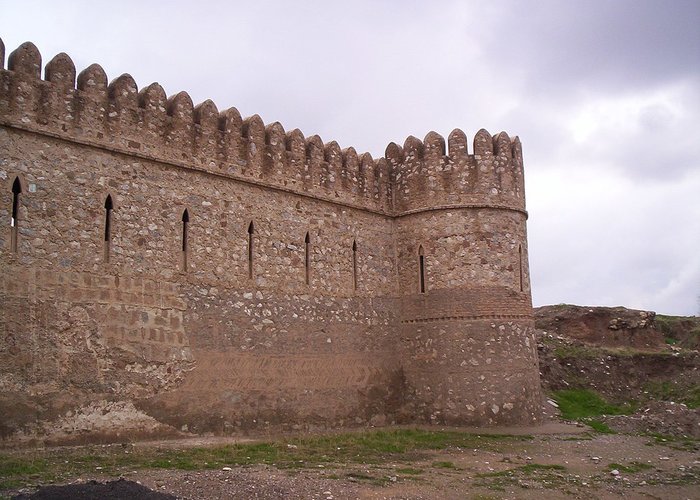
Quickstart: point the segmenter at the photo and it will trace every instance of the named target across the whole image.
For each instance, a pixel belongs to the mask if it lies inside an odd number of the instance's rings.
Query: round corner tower
[[[468,154],[466,134],[456,129],[449,136],[449,155],[442,137],[431,131],[422,142],[410,136],[402,148],[392,143],[385,153],[394,173],[395,234],[400,295],[401,349],[405,374],[409,388],[408,403],[415,410],[417,419],[441,424],[464,425],[532,424],[540,418],[540,385],[529,278],[522,155],[519,138],[510,139],[504,131],[493,138],[483,129],[474,138],[474,154]]]

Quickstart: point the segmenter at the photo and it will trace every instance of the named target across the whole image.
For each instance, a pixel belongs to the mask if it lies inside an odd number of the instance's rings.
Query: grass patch
[[[616,433],[608,425],[595,417],[606,415],[625,415],[634,412],[634,406],[628,403],[621,405],[615,405],[608,402],[595,392],[587,389],[570,389],[566,390],[555,391],[552,396],[559,406],[562,417],[568,420],[576,420],[586,424],[598,433],[609,434]]]
[[[346,478],[358,482],[366,482],[373,485],[381,486],[385,485],[390,482],[389,478],[382,476],[374,476],[369,474],[356,472],[346,473]]]
[[[587,359],[599,357],[601,354],[598,349],[595,349],[587,346],[577,345],[558,345],[553,351],[554,356],[559,359],[568,359],[570,358]]]
[[[672,401],[685,404],[692,409],[700,407],[700,388],[697,384],[689,385],[684,385],[675,381],[650,381],[644,384],[643,389],[650,394],[648,395],[653,399],[665,401]]]
[[[655,433],[647,433],[646,435],[652,438],[654,440],[646,444],[651,446],[656,445],[663,445],[677,450],[695,452],[700,451],[700,441],[687,437],[679,437],[671,435],[666,435]]]
[[[607,424],[597,419],[589,418],[583,418],[579,420],[588,425],[598,433],[607,434],[615,434],[616,432],[610,428]]]
[[[665,342],[670,345],[675,345],[690,349],[697,349],[700,345],[700,318],[693,316],[684,317],[680,316],[657,315],[654,317],[654,326],[663,334]]]
[[[500,491],[505,491],[506,487],[511,488],[515,486],[519,486],[525,488],[529,487],[523,481],[540,483],[541,487],[549,488],[560,486],[571,482],[575,482],[575,478],[571,478],[566,475],[567,470],[565,466],[554,464],[545,464],[531,463],[514,468],[502,471],[476,474],[477,481],[475,485],[486,487],[493,490]]]
[[[54,479],[54,474],[48,469],[48,461],[44,459],[31,457],[27,459],[5,456],[0,454],[0,490],[17,487],[23,485],[27,481],[33,481],[39,479],[47,478]]]
[[[458,469],[454,463],[450,461],[437,461],[432,463],[432,467],[436,468],[457,470]]]
[[[561,412],[562,417],[568,420],[578,420],[587,417],[594,417],[604,415],[623,415],[632,413],[633,409],[631,405],[627,404],[620,406],[609,403],[599,395],[593,391],[586,389],[567,389],[553,392],[553,398],[557,403]]]
[[[562,360],[583,359],[591,360],[605,357],[610,355],[620,357],[630,357],[649,354],[646,350],[629,347],[612,347],[600,346],[578,345],[559,345],[552,350],[555,358]],[[664,351],[654,353],[657,356],[670,356],[672,353]]]
[[[476,474],[477,477],[496,477],[520,475],[532,475],[542,471],[566,471],[566,467],[561,465],[553,464],[543,464],[531,463],[515,468],[502,471]]]
[[[350,472],[352,473],[347,473],[346,476],[347,477],[351,479],[369,481],[376,479],[375,476],[373,476],[368,474],[356,472]]]
[[[421,469],[412,468],[408,467],[410,468],[402,468],[396,469],[396,472],[401,474],[408,475],[418,475],[423,474],[424,471]]]
[[[43,459],[32,459],[24,460],[19,458],[3,457],[0,463],[0,473],[4,476],[9,476],[24,475],[31,476],[40,473],[46,469],[47,465],[47,461]]]
[[[648,480],[648,485],[674,485],[678,486],[693,485],[700,485],[700,475],[691,469],[678,473],[668,473],[660,478],[652,478]]]
[[[527,474],[532,474],[539,471],[557,470],[558,471],[566,471],[566,467],[561,465],[555,464],[541,464],[534,463],[530,464],[527,464],[518,468],[522,473]]]
[[[562,438],[558,439],[561,441],[588,441],[593,440],[593,436],[589,433],[585,434]]]
[[[676,317],[658,314],[654,318],[654,326],[663,334],[665,338],[674,338],[675,328],[678,322]]]
[[[649,464],[637,461],[633,461],[626,465],[617,463],[610,463],[607,467],[609,472],[615,469],[622,473],[635,473],[639,472],[653,468],[653,466]]]
[[[219,469],[225,466],[242,466],[256,464],[264,464],[286,469],[314,468],[320,465],[379,464],[389,460],[409,462],[424,458],[431,451],[453,448],[482,449],[496,452],[513,443],[532,440],[532,436],[490,435],[479,435],[458,431],[430,431],[414,429],[393,430],[299,438],[254,444],[234,444],[214,447],[160,448],[109,446],[70,448],[62,448],[59,455],[55,450],[25,452],[13,454],[0,454],[0,490],[30,484],[60,481],[99,469],[101,473],[112,476],[139,469],[166,469],[189,470]],[[372,481],[384,481],[380,478],[372,477]]]

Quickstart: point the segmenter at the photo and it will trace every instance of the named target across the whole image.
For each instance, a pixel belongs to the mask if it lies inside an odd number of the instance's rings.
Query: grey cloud
[[[516,2],[509,5],[504,18],[507,27],[517,40],[517,50],[510,51],[509,66],[525,67],[532,77],[530,81],[530,90],[534,94],[588,87],[595,89],[626,89],[669,81],[700,73],[700,31],[696,25],[700,15],[700,3],[693,0],[681,0],[670,2],[658,0],[645,0],[591,1],[581,2],[550,0],[534,2]],[[499,34],[494,34],[495,43]]]
[[[619,304],[689,314],[697,311],[700,277],[696,255],[700,244],[700,177],[700,29],[700,3],[695,0],[640,0],[436,1],[330,2],[326,1],[192,2],[187,1],[107,3],[90,1],[55,2],[0,0],[0,32],[9,52],[26,39],[36,42],[46,61],[62,50],[70,54],[79,70],[97,61],[112,79],[128,71],[142,88],[157,80],[170,95],[185,89],[196,103],[211,98],[221,110],[235,105],[243,115],[260,114],[266,123],[279,120],[287,130],[295,129],[381,156],[390,140],[402,143],[409,134],[422,137],[432,129],[446,137],[453,128],[462,128],[471,139],[480,127],[521,136],[525,156],[533,289],[535,303]],[[591,134],[576,137],[583,115]]]

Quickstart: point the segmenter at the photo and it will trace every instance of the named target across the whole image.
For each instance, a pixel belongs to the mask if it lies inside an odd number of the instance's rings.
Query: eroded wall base
[[[436,290],[402,298],[401,334],[402,358],[406,377],[413,391],[407,395],[407,403],[415,406],[417,418],[430,423],[454,425],[517,425],[538,423],[541,413],[541,400],[538,361],[529,296],[497,286],[486,286],[448,290]]]
[[[208,433],[223,434],[272,430],[304,430],[367,425],[384,425],[406,420],[404,404],[405,379],[391,339],[396,337],[390,299],[334,299],[256,291],[219,290],[203,299],[200,287],[189,284],[115,275],[94,276],[86,272],[45,272],[10,264],[2,278],[1,332],[0,405],[2,438],[16,442],[39,440],[51,443],[71,443]]]

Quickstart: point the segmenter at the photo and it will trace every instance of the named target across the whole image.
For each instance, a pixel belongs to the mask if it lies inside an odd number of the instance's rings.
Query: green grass
[[[570,389],[557,391],[551,395],[558,404],[562,417],[568,420],[576,420],[586,424],[598,433],[611,434],[616,433],[609,426],[595,417],[606,415],[623,415],[632,413],[635,407],[628,403],[621,405],[615,405],[608,402],[595,392],[587,389]]]
[[[491,477],[511,476],[518,475],[532,475],[541,471],[566,471],[566,467],[561,465],[551,464],[545,464],[531,463],[519,467],[496,472],[482,473],[476,475],[476,477],[480,477],[484,478]]]
[[[445,469],[451,469],[456,470],[458,469],[454,463],[450,461],[437,461],[432,463],[432,467],[436,468]]]
[[[680,381],[675,380],[673,381],[650,381],[644,384],[643,389],[650,394],[648,395],[653,399],[667,401],[672,401],[685,404],[692,409],[700,407],[700,386],[696,384],[689,385],[685,385]]]
[[[385,476],[376,476],[364,473],[356,472],[351,472],[346,474],[346,478],[352,481],[361,482],[366,482],[370,484],[379,486],[383,486],[390,482],[389,478]]]
[[[476,486],[483,486],[496,491],[505,491],[506,487],[522,486],[521,480],[526,479],[533,481],[539,482],[543,487],[550,488],[568,483],[574,480],[566,475],[567,470],[565,466],[554,464],[544,464],[532,463],[501,471],[475,474],[477,479]]]
[[[589,441],[594,439],[592,434],[591,434],[587,432],[583,434],[569,437],[560,438],[559,440],[564,441]]]
[[[544,464],[530,463],[532,464],[527,464],[518,468],[523,474],[530,474],[534,473],[538,471],[549,471],[553,470],[558,471],[566,471],[566,467],[561,465],[555,464]]]
[[[619,357],[631,357],[639,355],[647,355],[648,351],[627,346],[623,347],[594,346],[586,345],[557,345],[553,350],[553,356],[561,360],[580,359],[584,359],[589,360],[596,359],[611,355]],[[656,356],[672,356],[671,352],[662,351],[653,353]]]
[[[419,475],[424,473],[424,471],[425,470],[408,467],[406,468],[400,468],[396,469],[396,472],[400,474],[411,475]]]
[[[689,437],[680,437],[671,435],[667,435],[655,433],[647,433],[643,434],[653,438],[653,442],[645,443],[650,446],[657,445],[662,445],[678,450],[695,452],[700,451],[700,441]]]
[[[653,468],[652,465],[643,462],[633,461],[626,465],[617,463],[612,463],[608,464],[607,468],[610,472],[615,469],[622,473],[635,473],[639,472]]]
[[[672,316],[657,314],[654,319],[654,325],[657,329],[663,333],[666,338],[673,334],[674,327],[677,322],[676,317]]]
[[[614,434],[617,433],[608,426],[608,425],[601,421],[593,418],[582,418],[581,421],[588,425],[598,433],[607,434]]]
[[[553,349],[553,353],[556,358],[563,359],[575,358],[580,359],[587,359],[599,357],[601,355],[600,348],[596,348],[580,345],[559,345]]]
[[[44,483],[63,480],[88,472],[94,472],[99,465],[102,474],[117,476],[125,472],[141,469],[165,469],[188,470],[219,469],[225,466],[243,466],[255,464],[265,464],[285,469],[314,468],[320,465],[381,464],[389,460],[409,462],[424,458],[432,451],[453,448],[479,449],[497,451],[512,443],[533,440],[532,436],[490,435],[479,435],[458,431],[430,431],[415,429],[392,430],[298,438],[253,444],[234,444],[214,447],[158,448],[110,446],[102,447],[62,448],[60,455],[49,450],[0,455],[0,490],[27,484]],[[384,479],[372,477],[372,481]]]
[[[561,412],[562,417],[568,420],[577,420],[588,417],[594,417],[604,415],[619,415],[630,414],[633,410],[632,406],[628,404],[622,405],[616,405],[609,403],[599,395],[593,391],[586,389],[568,389],[554,392],[552,396],[557,403]]]
[[[55,475],[51,470],[48,460],[41,458],[30,457],[26,458],[17,458],[4,455],[0,455],[0,489],[15,487],[24,484],[26,480],[32,480],[36,478],[45,478],[49,480],[54,479]]]
[[[696,349],[700,344],[700,318],[691,316],[686,317],[661,315],[657,314],[654,320],[655,327],[663,334],[665,342],[670,345],[676,345],[691,349]]]

